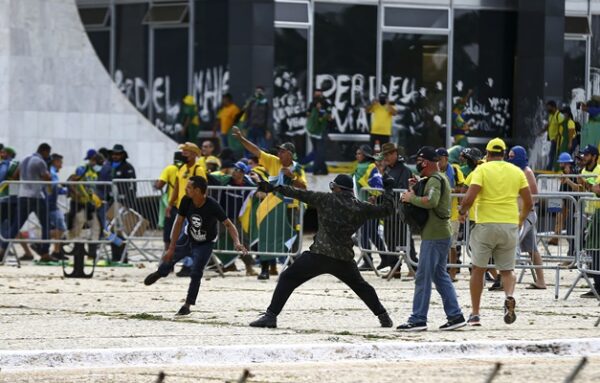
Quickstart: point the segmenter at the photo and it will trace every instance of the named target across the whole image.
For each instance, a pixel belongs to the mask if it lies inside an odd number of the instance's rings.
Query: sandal
[[[533,290],[544,290],[548,288],[546,287],[541,287],[533,283],[530,283],[527,287],[526,285],[526,289]]]

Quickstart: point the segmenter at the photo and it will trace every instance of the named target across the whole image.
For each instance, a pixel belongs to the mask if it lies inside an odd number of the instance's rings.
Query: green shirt
[[[413,196],[409,202],[413,205],[424,208],[429,210],[429,217],[421,235],[422,240],[434,240],[450,238],[452,233],[450,221],[450,208],[451,200],[450,196],[451,190],[448,180],[442,173],[437,172],[438,177],[429,177],[425,187],[424,197],[428,197],[428,203],[423,203],[423,197]],[[442,183],[444,183],[443,190],[443,195],[441,195]]]

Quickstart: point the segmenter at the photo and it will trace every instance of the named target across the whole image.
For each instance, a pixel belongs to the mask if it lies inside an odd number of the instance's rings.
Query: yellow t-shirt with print
[[[167,194],[168,200],[170,200],[173,190],[175,186],[175,182],[177,178],[177,174],[179,169],[175,164],[171,164],[164,168],[159,177],[159,180],[164,182],[167,186]]]
[[[485,223],[498,223],[519,224],[519,209],[517,199],[519,196],[519,191],[524,188],[528,188],[528,183],[523,171],[514,165],[504,161],[492,161],[480,165],[472,172],[472,176],[470,182],[471,185],[478,185],[482,188],[478,194],[476,218],[478,224]]]
[[[186,164],[180,167],[177,173],[178,189],[178,197],[176,205],[178,208],[182,199],[186,194],[186,188],[188,180],[193,176],[200,176],[206,179],[207,177],[205,169],[200,164],[198,160],[191,168]]]
[[[370,134],[384,135],[391,136],[392,132],[392,124],[393,116],[388,109],[388,107],[380,104],[381,103],[377,103],[370,107],[369,111],[372,115],[371,120],[371,127]]]
[[[283,166],[282,165],[279,157],[269,154],[261,150],[259,158],[259,164],[265,168],[271,179],[278,176]],[[307,186],[307,182],[305,173],[302,167],[298,167],[298,169],[293,171],[293,173],[297,178],[298,180],[302,182]],[[290,208],[295,208],[299,206],[298,200],[295,200],[287,206]],[[291,182],[286,182],[286,184],[291,184]]]
[[[591,172],[584,168],[581,172],[582,175],[590,175],[590,177],[585,179],[588,184],[593,185],[600,183],[600,165],[596,165],[594,169]],[[588,214],[593,214],[600,206],[600,202],[592,201],[585,201],[584,212]]]

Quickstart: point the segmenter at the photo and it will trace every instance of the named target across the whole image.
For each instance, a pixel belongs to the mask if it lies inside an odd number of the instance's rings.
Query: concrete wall
[[[34,151],[39,143],[45,141],[51,144],[53,151],[65,155],[65,174],[80,164],[88,148],[112,147],[115,143],[122,143],[129,153],[130,161],[135,167],[139,178],[157,178],[162,168],[171,160],[176,144],[160,132],[139,113],[116,87],[96,55],[82,26],[74,0],[0,0],[0,142],[15,148],[20,158]]]

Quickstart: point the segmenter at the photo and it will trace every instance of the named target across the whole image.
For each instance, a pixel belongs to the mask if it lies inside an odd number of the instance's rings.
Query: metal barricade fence
[[[409,267],[413,267],[417,264],[410,259],[412,238],[408,225],[401,220],[399,208],[401,193],[405,191],[404,189],[393,189],[394,197],[395,211],[393,215],[382,219],[376,219],[368,221],[357,231],[355,238],[356,243],[361,253],[361,257],[366,260],[377,274],[377,270],[372,263],[372,259],[370,255],[376,253],[380,255],[383,263],[391,263],[386,257],[390,257],[399,258],[391,264],[393,264],[389,277],[399,268],[403,259]],[[360,199],[365,201],[370,199],[372,202],[377,203],[382,190],[368,187],[365,187],[360,190]]]
[[[262,257],[287,257],[286,261],[300,252],[302,242],[304,206],[296,201],[286,198],[280,198],[273,194],[266,195],[256,192],[256,187],[208,186],[208,194],[222,206],[228,218],[236,225],[241,241],[252,254]],[[129,255],[140,255],[147,260],[160,260],[164,251],[163,239],[170,238],[170,233],[163,233],[165,222],[165,212],[168,202],[166,193],[155,188],[155,180],[114,180],[118,194],[117,200],[121,202],[118,212],[123,227],[122,232],[126,244],[125,253]],[[214,247],[214,252],[225,267],[236,260],[238,252],[234,250],[232,242],[223,226],[219,225],[218,237]]]
[[[536,176],[536,181],[538,188],[540,194],[550,193],[575,192],[586,192],[591,186],[590,181],[594,181],[597,177],[596,173],[587,175],[581,174],[540,174]],[[588,183],[588,188],[584,187]]]
[[[44,256],[44,260],[52,260],[45,255],[69,253],[70,249],[66,245],[87,245],[89,255],[96,259],[100,246],[110,243],[115,237],[107,231],[106,216],[108,195],[116,192],[115,185],[109,182],[81,181],[54,182],[50,181],[5,181],[0,184],[0,241],[6,255],[17,255],[13,248],[15,243],[21,243],[26,253],[30,254],[28,244],[36,244],[38,253]],[[116,229],[120,228],[120,222],[117,218],[113,224]]]
[[[583,278],[586,282],[597,299],[600,300],[600,297],[596,289],[600,285],[593,282],[590,278],[600,281],[600,198],[587,196],[579,199],[578,203],[579,213],[579,217],[577,220],[579,234],[576,238],[576,265],[578,272],[578,276],[568,291],[564,298],[566,300],[576,286],[579,281]]]

